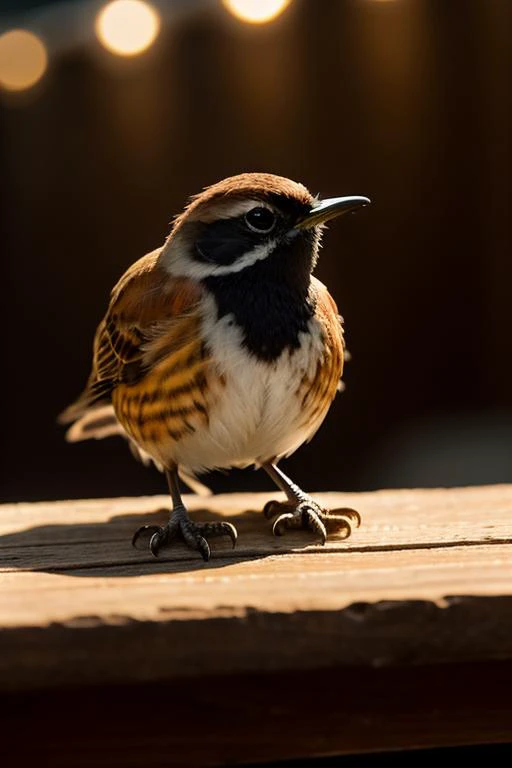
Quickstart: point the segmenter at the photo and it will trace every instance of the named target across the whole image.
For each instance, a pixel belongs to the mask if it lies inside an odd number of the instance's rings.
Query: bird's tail
[[[66,441],[71,442],[78,442],[89,439],[101,439],[112,436],[121,436],[127,440],[130,450],[134,457],[146,466],[152,463],[163,473],[164,469],[162,465],[137,445],[124,429],[117,419],[113,407],[110,403],[106,404],[98,404],[91,406],[80,398],[59,415],[58,420],[61,424],[71,424],[66,433]],[[178,473],[183,482],[196,494],[204,497],[212,494],[211,490],[190,472],[179,466]]]

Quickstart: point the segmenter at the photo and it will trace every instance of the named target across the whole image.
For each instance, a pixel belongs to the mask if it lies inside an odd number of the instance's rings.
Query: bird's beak
[[[371,202],[367,197],[359,196],[349,196],[315,201],[308,212],[295,223],[294,228],[299,229],[304,229],[314,227],[342,214],[352,212],[359,208],[367,205]]]

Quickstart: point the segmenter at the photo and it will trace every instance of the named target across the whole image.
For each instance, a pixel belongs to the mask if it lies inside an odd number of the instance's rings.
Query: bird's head
[[[265,173],[246,173],[225,179],[207,188],[194,198],[174,222],[173,228],[160,256],[160,263],[170,274],[201,280],[238,274],[263,262],[273,262],[272,272],[286,278],[286,271],[309,276],[316,262],[322,227],[328,220],[370,203],[367,197],[344,197],[321,200],[312,196],[306,187],[287,178]]]

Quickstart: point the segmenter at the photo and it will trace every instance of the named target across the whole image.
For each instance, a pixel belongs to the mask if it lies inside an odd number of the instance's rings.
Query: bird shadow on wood
[[[234,550],[228,537],[209,539],[212,556],[208,563],[203,562],[199,554],[188,548],[180,539],[160,552],[158,558],[153,557],[147,545],[144,549],[133,548],[132,543],[133,533],[143,525],[163,525],[168,518],[169,511],[161,508],[153,512],[116,515],[103,522],[40,525],[0,536],[0,570],[7,571],[16,569],[37,572],[45,572],[78,577],[135,577],[148,574],[191,572],[198,570],[223,568],[236,563],[264,558],[273,555],[301,551],[318,543],[312,535],[305,532],[291,532],[285,536],[277,538],[272,535],[272,524],[266,519],[261,511],[247,510],[229,517],[206,508],[192,511],[193,520],[203,522],[229,520],[238,530],[238,540]]]

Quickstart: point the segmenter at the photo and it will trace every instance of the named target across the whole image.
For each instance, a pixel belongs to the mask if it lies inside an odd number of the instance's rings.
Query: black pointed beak
[[[369,205],[371,201],[367,197],[361,196],[349,196],[315,201],[308,212],[297,221],[294,228],[301,229],[310,228],[324,223],[331,219],[343,214],[352,212],[364,206]]]

